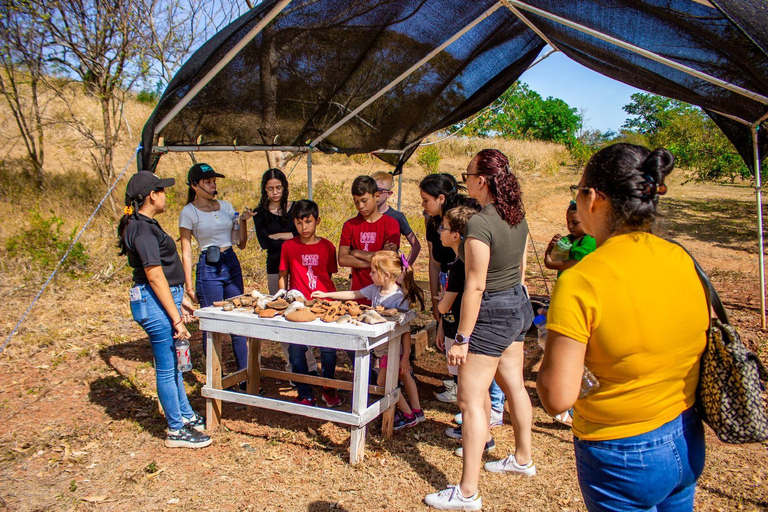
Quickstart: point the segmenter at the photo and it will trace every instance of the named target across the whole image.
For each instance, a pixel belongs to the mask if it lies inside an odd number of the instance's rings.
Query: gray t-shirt
[[[381,287],[372,284],[360,289],[360,293],[366,298],[371,301],[371,306],[375,308],[375,307],[380,305],[388,309],[394,308],[402,311],[406,311],[410,309],[409,301],[404,295],[402,290],[399,286],[394,293],[385,296],[381,296]]]
[[[465,239],[474,238],[484,243],[490,247],[491,251],[486,281],[486,291],[491,292],[507,290],[521,283],[521,260],[526,247],[528,231],[526,218],[512,227],[500,217],[494,205],[489,203],[477,214],[471,217],[467,224]],[[459,257],[466,263],[464,251],[464,243],[459,248]]]

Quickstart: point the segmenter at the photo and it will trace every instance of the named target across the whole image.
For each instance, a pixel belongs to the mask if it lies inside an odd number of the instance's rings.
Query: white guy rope
[[[60,268],[63,263],[67,258],[75,245],[83,234],[91,222],[131,164],[142,147],[140,144],[135,150],[134,154],[111,186],[77,235],[73,240],[67,250],[30,304],[8,336],[0,349],[1,354],[9,342],[45,290]]]

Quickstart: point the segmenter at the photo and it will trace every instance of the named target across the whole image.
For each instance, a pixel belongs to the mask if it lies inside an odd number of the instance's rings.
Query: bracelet
[[[183,323],[183,318],[180,319],[180,320],[172,324],[173,327],[177,326],[178,324]]]

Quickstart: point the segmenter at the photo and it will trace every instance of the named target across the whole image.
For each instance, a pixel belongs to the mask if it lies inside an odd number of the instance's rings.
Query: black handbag
[[[722,442],[739,444],[765,441],[768,437],[768,415],[763,397],[764,387],[762,382],[768,381],[768,372],[758,356],[744,346],[737,331],[729,322],[727,314],[716,291],[698,262],[688,253],[691,257],[704,288],[710,312],[714,310],[716,317],[711,318],[707,336],[707,345],[701,359],[700,381],[697,390],[697,406],[706,422]]]

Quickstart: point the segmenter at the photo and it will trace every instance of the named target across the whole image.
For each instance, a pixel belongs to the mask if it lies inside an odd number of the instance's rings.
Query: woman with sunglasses
[[[129,265],[133,270],[133,286],[130,292],[131,309],[134,320],[145,330],[152,347],[155,364],[157,392],[168,426],[165,443],[167,447],[201,448],[211,444],[211,439],[201,432],[204,428],[204,420],[191,409],[185,390],[182,373],[178,370],[174,339],[190,339],[190,334],[184,323],[192,320],[192,305],[184,296],[184,271],[173,239],[164,232],[154,217],[165,211],[166,198],[164,189],[174,185],[174,179],[161,179],[150,171],[140,171],[132,176],[126,188],[124,215],[120,221],[117,232],[120,255],[127,255]]]
[[[510,171],[507,157],[498,150],[487,149],[479,152],[471,161],[464,176],[469,196],[477,200],[483,209],[467,221],[464,246],[459,248],[459,256],[465,262],[466,280],[461,306],[461,314],[454,343],[448,353],[448,363],[459,366],[458,402],[463,415],[463,469],[460,483],[425,498],[426,503],[434,508],[452,510],[479,510],[482,506],[478,485],[483,453],[489,434],[491,403],[488,390],[494,377],[508,398],[515,439],[515,452],[505,460],[485,464],[488,471],[533,475],[537,472],[531,456],[531,432],[532,406],[523,381],[524,352],[522,343],[533,318],[531,304],[523,287],[528,231],[519,183]]]
[[[652,152],[643,147],[629,144],[615,144],[596,153],[587,164],[579,184],[571,187],[585,231],[595,237],[597,249],[558,278],[549,309],[547,346],[538,376],[537,388],[542,403],[550,414],[559,414],[574,406],[573,430],[578,479],[588,510],[693,510],[695,484],[703,469],[705,454],[703,426],[694,409],[700,358],[706,344],[708,309],[705,293],[690,257],[677,245],[652,235],[651,229],[656,217],[659,197],[666,192],[665,177],[673,170],[674,156],[664,148]],[[585,366],[594,374],[600,386],[582,399],[579,391]]]

